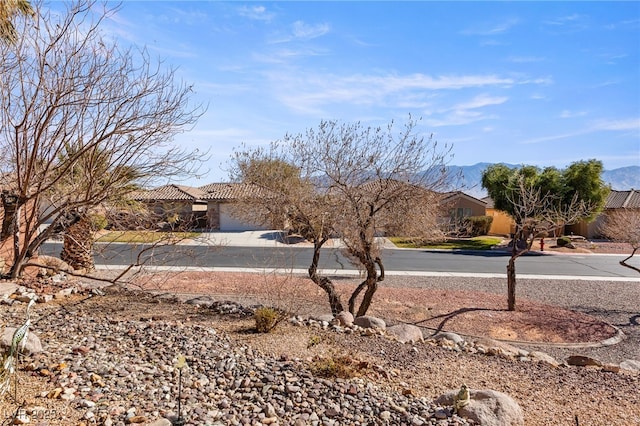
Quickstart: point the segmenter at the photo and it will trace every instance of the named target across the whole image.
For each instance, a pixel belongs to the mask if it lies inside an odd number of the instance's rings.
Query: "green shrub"
[[[257,332],[262,333],[267,333],[271,331],[276,326],[280,319],[280,315],[276,309],[268,307],[261,307],[256,310],[254,316],[256,327]]]
[[[467,218],[471,236],[474,237],[488,234],[493,220],[493,216],[471,216]]]
[[[100,214],[94,214],[90,216],[91,224],[91,225],[94,230],[98,231],[106,228],[108,224],[108,220],[107,219],[104,215]]]
[[[570,237],[566,236],[562,236],[562,237],[557,238],[556,243],[558,247],[564,247],[568,245],[572,242]]]

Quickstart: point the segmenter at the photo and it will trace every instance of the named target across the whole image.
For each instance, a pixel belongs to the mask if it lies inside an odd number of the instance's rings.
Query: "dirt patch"
[[[615,328],[595,317],[561,308],[520,299],[517,312],[507,312],[505,297],[491,293],[453,290],[385,287],[378,289],[369,313],[382,318],[391,323],[405,322],[427,328],[434,333],[440,331],[451,331],[467,335],[488,337],[505,340],[552,343],[574,343],[597,342],[614,336],[617,332]],[[296,314],[305,315],[329,313],[328,303],[324,292],[304,276],[215,272],[181,272],[168,274],[147,276],[139,279],[136,284],[145,290],[193,295],[204,294],[216,299],[238,300],[242,303],[270,305]],[[353,278],[335,278],[335,285],[343,300],[347,300],[359,281]]]

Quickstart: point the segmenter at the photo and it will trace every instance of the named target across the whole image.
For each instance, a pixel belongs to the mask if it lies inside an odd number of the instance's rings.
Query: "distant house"
[[[512,217],[504,211],[499,210],[494,207],[494,201],[488,196],[482,199],[486,204],[486,215],[493,217],[492,223],[489,232],[490,235],[499,235],[508,236],[515,232],[515,223]]]
[[[453,191],[455,192],[444,193],[440,202],[441,206],[447,213],[448,217],[453,218],[460,219],[473,216],[482,216],[486,215],[486,211],[487,203],[483,200],[474,197],[460,191]]]
[[[624,191],[611,190],[606,200],[603,212],[591,222],[581,221],[573,225],[567,225],[565,228],[565,234],[580,235],[588,239],[592,239],[601,237],[601,227],[606,219],[606,215],[611,212],[620,209],[640,209],[640,191],[632,189]]]
[[[238,200],[247,197],[260,195],[260,190],[255,186],[242,183],[213,183],[197,188],[205,193],[203,198],[207,203],[207,229],[221,231],[234,231],[263,230],[268,228],[260,224],[250,223],[240,219],[234,211],[234,203]]]
[[[239,199],[258,192],[257,188],[241,183],[212,183],[198,188],[194,187],[172,184],[149,190],[135,192],[132,196],[134,200],[144,203],[161,221],[170,222],[187,222],[191,227],[213,231],[240,231],[266,229],[261,225],[248,223],[238,218],[233,211],[233,204]]]
[[[476,216],[486,216],[486,202],[460,191],[455,191],[442,194],[440,200],[440,224],[444,227],[446,232],[453,233],[458,233],[462,229],[466,228],[465,218]]]
[[[205,193],[200,188],[171,184],[149,190],[135,191],[130,198],[145,204],[154,215],[161,221],[171,223],[186,222],[191,226],[197,228],[203,228],[207,226],[206,220],[207,214],[207,203],[204,199]]]

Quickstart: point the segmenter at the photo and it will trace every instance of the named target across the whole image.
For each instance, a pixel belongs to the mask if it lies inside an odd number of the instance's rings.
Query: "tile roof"
[[[202,198],[206,200],[216,200],[220,201],[229,200],[233,200],[250,196],[260,195],[264,192],[261,188],[255,185],[240,183],[212,183],[198,188],[198,189],[203,192]]]
[[[632,189],[631,190],[623,191],[611,190],[605,204],[605,209],[628,208],[640,208],[640,191]]]
[[[204,192],[198,188],[180,185],[170,184],[150,190],[136,191],[131,196],[133,199],[141,201],[153,201],[157,200],[170,201],[179,201],[188,200],[195,201],[202,200],[205,194]]]

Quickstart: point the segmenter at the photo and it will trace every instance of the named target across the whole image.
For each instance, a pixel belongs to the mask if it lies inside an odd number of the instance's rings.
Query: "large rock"
[[[507,357],[512,357],[527,356],[528,352],[507,343],[488,338],[479,338],[475,340],[476,347],[482,348],[484,352],[490,355],[501,355]]]
[[[335,319],[338,323],[338,325],[343,326],[349,327],[353,325],[354,321],[354,316],[348,311],[342,311],[336,315]]]
[[[441,332],[437,334],[433,337],[433,338],[438,341],[442,340],[446,340],[458,345],[464,343],[464,339],[459,335],[455,333],[451,332]]]
[[[31,354],[35,354],[43,352],[43,348],[41,342],[39,338],[33,331],[29,330],[26,344],[22,352],[23,353],[28,355]],[[0,346],[2,347],[3,351],[7,351],[11,346],[13,335],[16,329],[15,327],[6,327],[3,332],[0,341]]]
[[[565,362],[569,365],[586,367],[589,366],[596,367],[600,367],[603,365],[602,362],[594,358],[589,357],[580,355],[572,355],[567,358]]]
[[[386,325],[385,321],[379,318],[371,316],[361,316],[354,319],[354,324],[359,326],[363,328],[371,328],[383,330],[386,330]]]
[[[387,334],[393,335],[399,342],[404,343],[410,342],[413,343],[425,341],[421,330],[419,327],[409,324],[399,324],[387,328],[386,330]]]
[[[485,426],[520,426],[524,425],[524,418],[522,410],[515,400],[508,395],[494,390],[477,390],[469,389],[470,400],[468,405],[459,409],[457,413],[460,416],[472,420],[477,424]],[[455,396],[459,390],[450,391],[436,399],[435,403],[440,405],[453,406]]]
[[[620,368],[621,368],[628,371],[640,372],[640,361],[628,359],[620,363]]]

